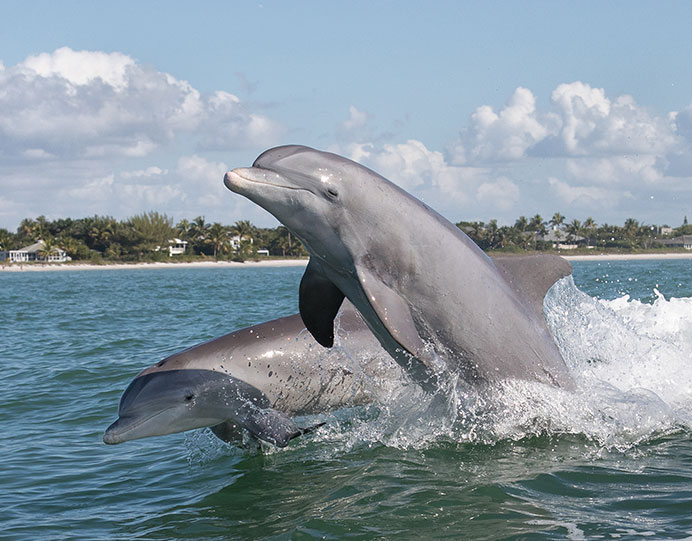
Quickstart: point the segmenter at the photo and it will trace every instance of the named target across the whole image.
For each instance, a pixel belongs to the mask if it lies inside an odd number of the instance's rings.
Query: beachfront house
[[[560,250],[572,250],[581,247],[587,247],[592,248],[588,244],[588,239],[584,237],[576,235],[569,235],[561,230],[550,229],[545,234],[541,234],[538,232],[534,233],[534,240],[540,242],[551,242],[552,248]]]
[[[8,253],[8,259],[14,263],[19,263],[36,261],[45,262],[64,262],[69,260],[66,252],[60,248],[56,247],[51,250],[47,255],[44,250],[46,245],[43,240],[39,240],[35,243],[17,250],[10,250]]]
[[[688,250],[692,250],[692,235],[683,235],[672,239],[664,240],[663,239],[662,243],[667,246],[672,247],[680,247],[684,248]]]
[[[238,251],[240,248],[242,239],[243,240],[249,240],[250,244],[254,244],[254,241],[252,237],[249,238],[245,236],[241,238],[241,236],[237,234],[235,235],[230,237],[230,241],[231,247],[233,251]]]
[[[169,251],[169,257],[176,255],[181,255],[185,253],[188,245],[188,241],[183,240],[175,238],[168,241],[169,245],[168,249]]]

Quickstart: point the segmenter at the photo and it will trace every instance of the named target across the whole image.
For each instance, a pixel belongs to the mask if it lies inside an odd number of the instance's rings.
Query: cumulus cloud
[[[552,177],[549,180],[549,185],[551,190],[563,204],[582,209],[611,209],[623,199],[631,199],[633,196],[629,190],[620,190],[589,186],[577,186],[571,185],[556,178]]]
[[[551,108],[538,112],[534,94],[526,88],[518,87],[503,108],[497,112],[488,105],[479,106],[469,119],[468,126],[461,130],[459,139],[451,144],[448,152],[451,162],[457,164],[481,164],[522,160],[530,156],[543,157],[619,156],[626,154],[661,156],[673,150],[680,142],[674,125],[668,118],[655,116],[637,104],[632,96],[622,95],[612,99],[607,97],[603,88],[596,88],[580,81],[558,85],[551,95]],[[686,114],[679,114],[678,131],[686,131],[685,126],[692,126]]]
[[[0,191],[3,195],[2,226],[11,227],[25,217],[43,214],[50,216],[80,216],[97,213],[121,217],[152,209],[177,213],[188,210],[199,215],[222,209],[223,186],[221,182],[226,165],[194,156],[171,162],[167,155],[215,150],[238,152],[250,148],[252,154],[277,142],[284,130],[280,124],[226,90],[202,93],[189,83],[118,52],[78,51],[65,47],[55,51],[34,55],[13,66],[0,63]],[[197,159],[196,176],[190,176]]]
[[[472,213],[476,217],[481,210],[494,213],[507,211],[515,207],[520,198],[519,187],[509,179],[496,175],[487,168],[457,166],[449,163],[442,152],[429,149],[419,140],[410,140],[405,143],[377,145],[371,143],[363,144],[354,144],[339,150],[352,159],[371,168],[442,213],[459,219]]]
[[[552,92],[551,101],[560,121],[560,129],[557,134],[547,138],[547,148],[551,148],[553,154],[560,152],[570,156],[636,154],[662,155],[677,144],[676,135],[667,119],[653,116],[645,109],[639,106],[630,95],[622,95],[612,100],[606,97],[604,88],[593,88],[581,81],[569,84],[561,84]]]
[[[521,159],[529,148],[545,138],[554,128],[554,118],[544,115],[542,119],[536,112],[535,97],[531,91],[522,87],[518,87],[502,110],[495,112],[492,107],[485,105],[478,107],[471,116],[469,124],[462,132],[459,140],[453,143],[450,150],[452,164],[467,164],[514,160]]]
[[[65,47],[52,52],[29,57],[24,62],[0,71],[0,152],[7,158],[29,158],[38,155],[72,159],[114,156],[134,157],[147,155],[181,135],[197,137],[202,147],[227,148],[231,146],[268,145],[275,141],[282,128],[270,119],[247,108],[235,95],[220,91],[205,96],[187,82],[139,63],[125,54],[72,50]]]
[[[520,191],[518,186],[508,178],[501,177],[496,182],[485,182],[480,185],[477,190],[477,198],[479,202],[487,203],[501,211],[506,211],[511,209],[519,202]]]
[[[363,128],[368,121],[368,117],[367,113],[358,110],[354,105],[349,105],[349,118],[343,122],[343,128],[348,131]]]

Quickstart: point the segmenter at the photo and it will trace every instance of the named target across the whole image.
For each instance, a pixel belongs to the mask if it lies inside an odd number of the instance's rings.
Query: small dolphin
[[[179,432],[209,426],[218,437],[229,442],[238,441],[244,427],[252,436],[280,447],[286,446],[290,440],[313,429],[298,427],[291,416],[318,413],[346,406],[371,402],[377,391],[378,382],[385,384],[403,376],[399,367],[381,347],[354,308],[345,303],[338,317],[337,334],[340,347],[328,350],[316,343],[297,314],[243,329],[177,353],[140,372],[123,393],[119,406],[119,418],[109,426],[102,438],[106,444],[115,444],[136,439]]]
[[[524,378],[571,389],[573,381],[547,327],[543,313],[543,299],[548,289],[559,279],[571,273],[570,263],[557,256],[506,258],[494,263],[467,235],[430,208],[372,170],[340,156],[302,146],[282,146],[262,152],[251,168],[239,168],[225,174],[224,185],[265,208],[305,243],[311,258],[300,285],[299,311],[307,327],[321,345],[330,346],[333,340],[333,320],[345,296],[355,305],[384,348],[425,390],[437,391],[443,374],[458,373],[468,382],[496,381],[507,378]]]

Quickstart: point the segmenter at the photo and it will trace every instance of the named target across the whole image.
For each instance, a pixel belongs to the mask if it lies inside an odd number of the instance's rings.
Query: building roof
[[[22,248],[18,250],[13,250],[14,252],[18,252],[37,253],[42,250],[43,250],[45,246],[45,242],[40,239],[36,242],[28,246]],[[55,247],[52,251],[59,252],[65,252],[61,248]]]
[[[575,235],[570,238],[567,232],[561,231],[560,232],[559,238],[556,231],[550,228],[545,235],[541,235],[537,233],[535,235],[536,240],[541,241],[553,242],[557,243],[574,242],[578,242],[586,240],[586,238],[581,236]]]
[[[42,240],[38,240],[38,241],[28,246],[22,248],[16,251],[32,253],[37,252],[43,249],[45,245],[44,241]]]
[[[683,236],[676,237],[672,239],[669,239],[662,241],[665,244],[683,244],[687,245],[688,244],[692,244],[692,235],[681,235]]]

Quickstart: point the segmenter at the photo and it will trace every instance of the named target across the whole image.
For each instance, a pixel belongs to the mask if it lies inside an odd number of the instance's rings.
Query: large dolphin
[[[136,439],[179,432],[209,426],[219,438],[230,442],[238,440],[244,427],[254,437],[282,447],[293,438],[310,430],[298,427],[291,417],[371,402],[377,393],[404,374],[381,347],[353,307],[345,303],[338,318],[337,333],[340,347],[329,350],[316,343],[297,314],[243,329],[175,354],[140,372],[123,393],[119,407],[119,417],[106,431],[102,440],[109,445]]]
[[[332,322],[345,296],[358,308],[380,343],[409,374],[428,391],[438,390],[442,374],[457,373],[467,382],[495,381],[507,378],[523,378],[569,388],[574,384],[548,329],[542,312],[545,293],[558,279],[571,273],[570,263],[556,256],[506,258],[494,263],[459,228],[391,182],[371,170],[341,156],[301,146],[290,145],[270,149],[261,154],[250,168],[239,168],[225,174],[225,186],[265,208],[302,240],[312,257],[300,284],[300,312],[308,329],[322,345],[330,346],[333,339]]]

